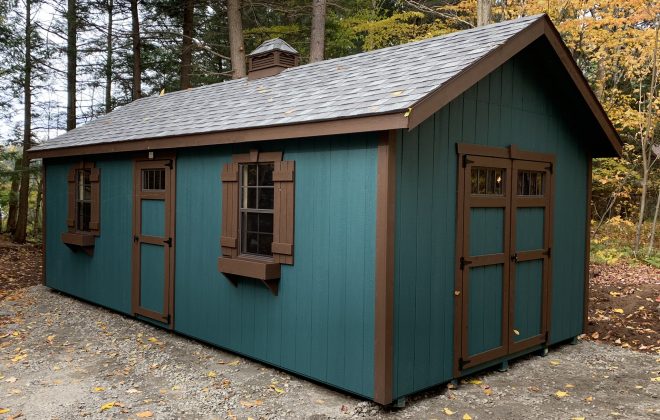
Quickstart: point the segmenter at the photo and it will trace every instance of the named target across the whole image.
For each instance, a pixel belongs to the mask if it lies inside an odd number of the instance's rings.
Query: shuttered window
[[[67,180],[68,186],[67,209],[67,232],[62,234],[62,241],[74,249],[83,248],[86,252],[91,253],[90,248],[94,246],[95,238],[100,235],[100,169],[95,167],[94,163],[82,162],[72,166],[69,170]]]
[[[260,153],[252,150],[249,154],[235,155],[232,162],[224,165],[221,172],[222,190],[222,207],[221,256],[218,263],[219,270],[225,274],[256,278],[262,280],[272,280],[279,277],[279,264],[293,264],[294,212],[294,183],[295,161],[282,161],[282,152],[270,152]]]

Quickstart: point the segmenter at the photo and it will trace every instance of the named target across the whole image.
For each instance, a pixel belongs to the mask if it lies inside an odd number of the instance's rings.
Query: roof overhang
[[[413,129],[500,66],[541,37],[546,38],[584,100],[611,146],[610,153],[604,153],[598,156],[622,156],[622,141],[607,115],[550,19],[544,15],[504,43],[421,99],[409,109],[387,113],[332,120],[314,121],[296,124],[281,125],[217,132],[132,140],[47,149],[28,150],[30,158],[45,158],[177,148],[310,137],[400,129]]]
[[[408,119],[402,111],[394,113],[375,115],[363,117],[311,122],[302,124],[295,124],[198,134],[106,143],[49,149],[42,149],[32,150],[28,152],[30,159],[88,155],[168,149],[261,141],[291,139],[353,133],[359,133],[408,128]]]

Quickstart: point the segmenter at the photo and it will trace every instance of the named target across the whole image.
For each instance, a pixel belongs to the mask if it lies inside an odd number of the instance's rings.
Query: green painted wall
[[[131,313],[131,265],[133,186],[133,163],[129,160],[109,160],[90,157],[89,161],[94,161],[100,170],[100,182],[101,206],[100,210],[101,234],[96,240],[93,257],[81,252],[72,252],[61,240],[61,234],[67,231],[67,174],[74,161],[66,160],[46,160],[46,276],[47,286],[124,313]]]
[[[376,211],[377,137],[369,134],[334,138],[320,138],[278,143],[262,143],[260,149],[284,150],[284,160],[296,160],[295,249],[295,266],[283,265],[278,297],[273,296],[265,286],[255,280],[245,279],[235,288],[217,270],[221,223],[221,194],[220,171],[232,154],[246,152],[249,147],[231,149],[227,147],[181,150],[178,155],[177,165],[175,327],[177,331],[367,397],[373,396],[375,220]]]
[[[553,343],[578,335],[582,328],[586,204],[587,144],[596,142],[594,131],[589,132],[591,120],[556,60],[541,42],[533,45],[489,75],[412,131],[400,131],[397,143],[397,181],[395,273],[394,397],[403,396],[451,379],[453,358],[453,301],[455,257],[457,170],[456,143],[467,143],[503,147],[515,144],[522,150],[554,153],[557,159],[554,175],[555,183],[551,337]]]

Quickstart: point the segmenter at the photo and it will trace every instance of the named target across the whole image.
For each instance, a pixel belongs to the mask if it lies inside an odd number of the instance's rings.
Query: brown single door
[[[173,215],[174,195],[174,159],[160,159],[162,160],[135,161],[134,182],[133,255],[133,289],[132,304],[134,313],[167,324],[171,324],[172,318],[173,267],[174,249],[174,219]]]
[[[551,200],[552,178],[551,165],[548,163],[514,160],[512,170],[513,189],[512,193],[511,226],[511,239],[510,246],[511,262],[509,280],[510,285],[509,338],[509,353],[514,353],[547,341],[551,268]]]
[[[508,280],[510,260],[509,256],[510,238],[511,184],[510,180],[512,167],[511,160],[498,158],[471,156],[466,156],[464,160],[463,187],[463,223],[462,254],[460,261],[462,277],[461,298],[461,354],[459,362],[460,370],[506,355],[508,350],[509,284]]]

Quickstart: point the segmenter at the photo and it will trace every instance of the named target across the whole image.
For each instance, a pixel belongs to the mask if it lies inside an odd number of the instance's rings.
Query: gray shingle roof
[[[244,78],[171,93],[143,98],[116,109],[110,113],[31,149],[40,150],[215,132],[291,124],[389,113],[406,110],[453,77],[544,16],[538,15],[463,31],[416,42],[290,68],[277,75],[250,81]]]
[[[295,54],[298,54],[298,51],[296,50],[283,40],[279,38],[274,38],[264,42],[248,55],[251,56],[274,50],[278,50],[288,52]]]

